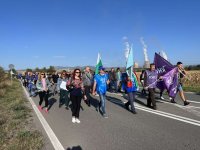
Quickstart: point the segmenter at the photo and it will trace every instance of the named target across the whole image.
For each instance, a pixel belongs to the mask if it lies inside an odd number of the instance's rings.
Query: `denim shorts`
[[[179,92],[180,91],[183,91],[182,85],[180,83],[177,88]]]

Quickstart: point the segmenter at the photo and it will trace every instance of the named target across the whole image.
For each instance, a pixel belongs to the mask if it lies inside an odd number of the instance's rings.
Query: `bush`
[[[3,80],[5,76],[5,72],[3,68],[1,66],[0,68],[0,81],[4,81]]]

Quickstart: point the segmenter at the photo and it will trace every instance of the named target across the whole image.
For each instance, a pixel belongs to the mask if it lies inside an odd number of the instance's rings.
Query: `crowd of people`
[[[48,74],[45,72],[28,72],[23,74],[19,74],[19,77],[31,96],[35,96],[39,95],[39,99],[38,108],[40,111],[44,110],[47,114],[49,110],[49,102],[50,93],[53,95],[59,95],[59,109],[64,105],[68,111],[71,106],[72,114],[72,123],[80,123],[79,115],[81,106],[82,99],[90,108],[92,99],[92,95],[98,95],[100,99],[98,108],[100,112],[104,118],[108,118],[106,111],[106,92],[108,91],[113,93],[117,93],[122,92],[126,93],[128,97],[128,102],[123,106],[127,109],[134,114],[137,114],[134,104],[136,95],[139,91],[138,81],[140,81],[142,87],[141,94],[146,96],[148,91],[147,102],[147,107],[151,108],[155,110],[157,109],[155,97],[155,90],[157,87],[157,82],[162,81],[162,76],[159,76],[155,68],[155,64],[150,64],[150,69],[144,70],[142,72],[139,80],[133,69],[132,72],[137,77],[133,79],[130,74],[121,71],[119,67],[116,70],[112,67],[110,71],[106,71],[102,65],[98,69],[100,73],[96,74],[89,68],[91,67],[87,67],[82,71],[77,68],[71,72],[64,70],[61,72],[55,72],[52,74]],[[177,65],[179,72],[178,74],[179,80],[177,87],[180,96],[183,101],[185,106],[189,104],[189,103],[185,98],[182,86],[182,79],[186,73],[181,62],[178,62]],[[176,104],[175,97],[170,97],[171,102]],[[160,96],[161,99],[164,99],[162,95],[163,91],[161,91]]]

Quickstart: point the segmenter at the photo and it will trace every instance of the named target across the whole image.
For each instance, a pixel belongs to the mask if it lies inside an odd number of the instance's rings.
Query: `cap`
[[[105,69],[102,65],[101,67],[100,65],[99,70],[105,70]]]
[[[177,65],[184,64],[181,62],[177,62]]]

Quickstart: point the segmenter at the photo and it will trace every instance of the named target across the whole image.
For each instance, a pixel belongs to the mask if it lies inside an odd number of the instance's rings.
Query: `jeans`
[[[68,108],[69,104],[69,100],[70,102],[69,96],[69,92],[65,90],[60,89],[60,95],[59,104],[62,104],[60,105],[65,104]]]
[[[103,114],[106,114],[105,108],[105,104],[106,98],[105,94],[99,94],[100,98],[100,107]]]
[[[128,100],[130,101],[127,103],[131,105],[131,110],[134,111],[135,111],[135,109],[134,105],[136,92],[129,92],[128,95]]]

